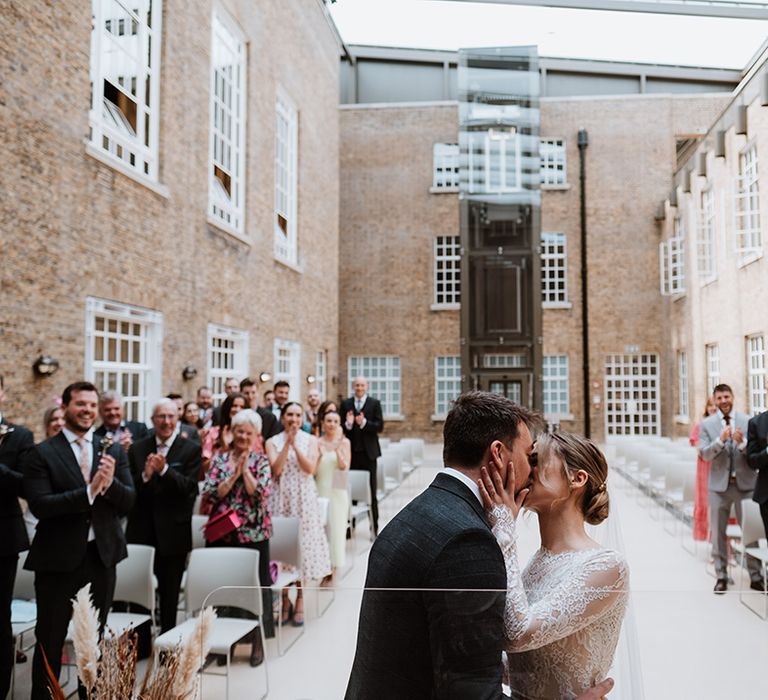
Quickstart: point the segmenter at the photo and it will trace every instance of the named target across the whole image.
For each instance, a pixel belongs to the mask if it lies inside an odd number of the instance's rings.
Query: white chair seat
[[[727,526],[726,533],[726,537],[730,539],[741,539],[742,535],[742,531],[740,526],[736,524],[731,524]]]
[[[257,620],[252,620],[228,618],[216,618],[210,636],[210,653],[226,655],[230,652],[232,646],[257,628],[259,624]],[[191,618],[173,628],[155,639],[155,649],[160,650],[169,650],[175,648],[177,644],[184,644],[193,633],[197,623],[197,619]]]
[[[118,636],[129,629],[135,630],[141,625],[151,621],[151,615],[132,612],[110,612],[108,615],[106,625],[110,629]]]
[[[34,620],[29,622],[17,622],[12,623],[12,630],[13,638],[16,639],[21,636],[35,629],[36,620],[35,622]]]
[[[281,570],[276,580],[270,588],[274,591],[279,591],[301,580],[301,575],[299,571],[285,571]]]

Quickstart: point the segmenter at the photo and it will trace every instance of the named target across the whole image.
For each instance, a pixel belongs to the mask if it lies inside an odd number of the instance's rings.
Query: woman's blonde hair
[[[597,525],[609,516],[609,499],[606,482],[608,474],[608,466],[605,457],[592,441],[582,436],[563,432],[541,434],[537,441],[538,463],[543,464],[551,453],[561,461],[566,478],[570,480],[569,470],[583,470],[588,477],[579,506],[587,523]]]

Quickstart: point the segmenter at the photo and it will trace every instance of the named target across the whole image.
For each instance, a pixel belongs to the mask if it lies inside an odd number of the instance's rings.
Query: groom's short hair
[[[479,466],[485,452],[493,441],[500,440],[511,450],[518,435],[520,423],[524,423],[532,430],[540,424],[540,415],[502,396],[493,393],[478,391],[470,391],[459,396],[454,403],[445,420],[443,432],[444,445],[443,458],[446,465],[470,468]]]

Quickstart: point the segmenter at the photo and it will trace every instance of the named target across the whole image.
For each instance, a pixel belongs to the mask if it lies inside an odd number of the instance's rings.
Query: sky
[[[345,44],[356,44],[454,50],[463,47],[538,45],[541,56],[715,67],[743,69],[768,36],[768,21],[649,14],[632,12],[610,12],[433,0],[337,0],[329,8]]]

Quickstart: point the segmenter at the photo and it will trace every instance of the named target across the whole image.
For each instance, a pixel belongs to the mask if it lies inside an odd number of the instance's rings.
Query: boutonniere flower
[[[181,431],[181,437],[186,439],[190,436],[189,435],[187,431]]]
[[[0,424],[0,439],[4,437],[8,434],[14,431],[14,427],[7,425],[9,424],[2,423],[4,424]]]

